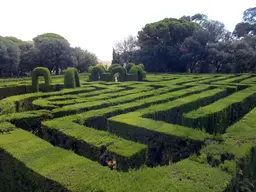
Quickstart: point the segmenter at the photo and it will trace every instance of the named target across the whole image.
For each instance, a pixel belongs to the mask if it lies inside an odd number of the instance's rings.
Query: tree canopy
[[[69,67],[77,67],[80,72],[84,72],[88,70],[88,66],[97,64],[97,56],[94,54],[86,50],[84,50],[78,47],[72,48],[67,40],[63,37],[57,34],[51,33],[47,33],[36,36],[32,41],[23,41],[15,37],[8,36],[6,37],[0,37],[0,77],[10,77],[20,75],[24,75],[39,66],[48,68],[52,72],[50,73],[58,74],[65,69]]]
[[[201,73],[233,73],[256,72],[256,7],[245,10],[241,22],[237,24],[235,30],[231,32],[227,30],[222,22],[209,19],[205,14],[196,14],[192,16],[184,16],[179,19],[173,18],[168,18],[152,23],[147,24],[138,32],[137,39],[137,49],[126,51],[130,54],[129,63],[144,63],[146,70],[150,72],[171,72],[178,73],[182,72]],[[128,53],[124,52],[119,52],[114,49],[113,54],[113,62],[118,63],[122,63],[120,58],[124,57]],[[122,42],[124,47],[126,42]]]

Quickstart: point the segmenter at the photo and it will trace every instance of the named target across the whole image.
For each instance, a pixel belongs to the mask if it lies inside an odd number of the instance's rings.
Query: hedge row
[[[83,97],[71,100],[62,101],[56,102],[51,102],[58,106],[62,107],[66,105],[76,104],[81,103],[97,101],[112,99],[119,97],[128,95],[136,93],[139,91],[148,91],[152,90],[150,88],[146,88],[138,89],[127,90],[123,88],[115,88],[117,89],[112,89],[112,92],[110,93],[103,93],[107,91],[106,90],[99,92],[100,93],[96,96],[92,97]],[[109,89],[108,92],[110,91]]]
[[[146,77],[146,73],[143,64],[136,65],[132,63],[131,63],[124,67],[123,67],[119,64],[112,64],[109,68],[107,73],[103,66],[99,65],[96,66],[92,68],[91,73],[89,77],[89,81],[115,81],[116,77],[118,81],[118,82],[131,81],[141,81],[145,79]],[[116,76],[114,75],[119,74]]]
[[[122,129],[124,126],[128,126],[132,123],[134,123],[141,128],[145,130],[150,129],[152,123],[152,128],[159,127],[154,131],[161,131],[162,126],[164,131],[169,131],[170,134],[174,131],[174,136],[181,136],[188,137],[192,139],[204,141],[207,138],[203,135],[210,136],[203,132],[199,135],[200,131],[195,129],[185,128],[185,132],[181,131],[181,128],[177,128],[178,126],[162,122],[154,121],[149,119],[141,118],[142,117],[151,117],[157,113],[162,113],[169,110],[190,104],[199,105],[203,103],[207,103],[211,101],[216,95],[221,94],[219,95],[225,94],[225,90],[221,89],[215,89],[207,91],[201,93],[178,99],[167,103],[155,105],[144,109],[139,110],[136,112],[129,114],[122,115],[114,117],[110,119],[110,130],[114,133],[123,137],[127,139],[136,140],[135,138],[142,137],[142,140],[145,139],[144,137],[147,137],[147,134],[143,137],[143,134],[139,135],[136,135],[136,129],[133,131],[127,128]],[[189,105],[189,108],[194,107],[193,105]],[[175,118],[176,116],[174,114],[170,114]],[[134,124],[129,127],[134,128]],[[133,133],[131,137],[129,137],[129,134]],[[199,131],[197,134],[192,134],[196,132]],[[113,125],[113,123],[117,123],[117,125]],[[175,127],[173,128],[165,128],[167,127]],[[122,132],[123,129],[126,132]],[[159,124],[158,126],[154,125]]]
[[[61,117],[67,115],[78,113],[85,111],[106,107],[129,102],[133,102],[136,100],[144,98],[143,102],[144,101],[147,101],[146,97],[151,97],[155,94],[158,93],[154,90],[150,91],[152,92],[143,92],[132,94],[118,98],[110,99],[101,101],[97,101],[85,103],[81,103],[73,105],[68,105],[61,108],[55,109],[53,111],[54,116],[57,117]],[[204,90],[210,87],[208,86],[201,86],[197,88],[194,89],[197,90]],[[185,89],[184,92],[187,93],[191,92],[191,89]],[[170,88],[170,92],[172,90],[177,90],[177,88]],[[157,103],[158,99],[156,95],[154,98]],[[165,88],[163,88],[163,92],[167,92]],[[163,100],[163,95],[161,95],[160,99]],[[175,94],[175,92],[172,93]]]
[[[130,90],[129,94],[130,93],[138,92],[135,90],[131,91],[131,89],[137,88],[141,88],[137,84],[135,87],[134,83],[130,84],[126,83],[126,85],[116,84],[115,85],[108,88],[106,87],[109,87],[104,85],[98,84],[91,84],[91,87],[94,87],[100,89],[95,91],[91,92],[80,93],[75,95],[53,96],[52,96],[45,98],[40,98],[36,100],[33,101],[33,105],[37,108],[42,109],[53,109],[57,107],[58,106],[62,106],[89,101],[97,100],[98,99],[113,98],[119,96],[126,95],[126,92],[121,91],[124,90]],[[150,90],[150,85],[148,89],[147,87],[149,86],[143,85],[141,89]],[[114,94],[113,93],[113,92],[118,92]],[[94,97],[91,96],[96,96]]]
[[[231,84],[238,83],[242,81],[247,80],[253,77],[253,76],[249,74],[245,74],[243,75],[235,75],[237,76],[224,80],[222,80],[214,83],[218,84]]]
[[[227,127],[231,125],[235,122],[239,120],[240,118],[246,114],[256,106],[256,92],[255,94],[256,89],[253,87],[251,87],[235,93],[227,97],[217,101],[210,105],[205,106],[198,109],[190,112],[184,115],[183,122],[184,125],[197,128],[205,129],[211,133],[224,133]]]
[[[83,87],[85,88],[81,88],[73,90],[63,90],[56,92],[42,93],[40,92],[27,94],[14,96],[9,97],[4,99],[0,101],[0,114],[4,114],[17,112],[31,110],[33,109],[33,105],[32,104],[33,100],[34,100],[41,97],[46,97],[60,95],[74,94],[87,92],[96,90],[92,87]]]
[[[233,180],[232,184],[233,188],[232,190],[241,190],[243,189],[238,187],[245,187],[252,191],[254,190],[251,184],[255,181],[256,177],[256,150],[255,146],[256,134],[256,126],[254,118],[256,114],[256,108],[247,114],[239,121],[231,126],[226,130],[227,133],[222,135],[222,143],[208,143],[207,146],[200,151],[200,156],[192,158],[194,160],[201,163],[207,163],[214,167],[219,167],[233,176]]]
[[[125,140],[114,135],[109,134],[108,132],[92,129],[82,125],[73,122],[68,119],[62,118],[58,118],[50,121],[43,122],[43,134],[45,139],[58,146],[75,151],[78,154],[90,159],[94,161],[98,161],[103,164],[105,164],[103,154],[108,155],[112,158],[116,160],[118,170],[127,170],[130,168],[138,168],[145,163],[146,159],[146,152],[147,148],[145,145]],[[69,128],[72,127],[72,130]]]
[[[1,87],[0,90],[1,96],[0,94],[0,99],[3,99],[7,97],[18,95],[30,93],[34,92],[31,85],[14,85],[16,86]],[[47,87],[47,91],[45,84],[40,84],[39,86],[39,90],[43,92],[58,91],[64,88],[65,87],[61,84],[51,84],[50,87]]]
[[[98,95],[115,91],[120,91],[124,89],[125,88],[116,87],[115,88],[111,88],[106,90],[99,90],[91,92],[83,93],[78,94],[74,96],[69,95],[61,96],[54,96],[46,98],[40,98],[36,100],[33,101],[33,105],[37,108],[44,109],[53,109],[58,107],[59,106],[71,105],[72,104],[84,102],[89,100],[91,96]]]
[[[108,118],[116,115],[121,114],[151,106],[151,105],[156,104],[164,103],[168,101],[171,101],[178,98],[183,97],[209,89],[209,86],[204,85],[206,86],[198,87],[193,87],[176,91],[170,92],[163,94],[162,93],[160,98],[157,93],[155,96],[154,96],[143,99],[137,100],[132,102],[109,107],[96,110],[87,111],[84,113],[73,115],[66,117],[67,118],[73,121],[79,122],[80,124],[84,124],[94,118]],[[103,130],[107,130],[107,126],[105,125],[106,121],[105,119],[104,123],[105,124],[100,124],[100,121],[94,121],[92,120],[94,128]],[[98,124],[99,127],[97,127],[97,122]]]
[[[227,188],[227,183],[231,181],[231,176],[217,169],[189,160],[185,160],[173,165],[165,167],[158,167],[153,169],[149,168],[145,168],[137,171],[131,171],[128,173],[119,173],[114,171],[110,171],[106,168],[101,166],[97,163],[93,162],[66,150],[53,146],[41,139],[36,137],[30,133],[17,129],[6,135],[0,135],[0,158],[1,156],[0,166],[1,170],[0,175],[1,180],[0,189],[4,191],[71,191],[75,192],[87,190],[92,191],[105,191],[114,192],[127,191],[125,192],[139,191],[144,192],[152,190],[157,191],[174,191],[178,189],[186,191],[196,190],[203,191],[209,191],[213,192],[222,191]]]

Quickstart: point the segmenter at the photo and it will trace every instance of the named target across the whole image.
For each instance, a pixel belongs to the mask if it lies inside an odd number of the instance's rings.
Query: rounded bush
[[[96,81],[100,80],[100,78],[101,74],[105,72],[105,70],[101,67],[97,65],[92,68],[91,77],[91,81]]]
[[[106,72],[106,70],[104,66],[100,64],[95,65],[101,68],[102,68],[103,71]]]
[[[38,90],[39,92],[39,84],[38,80],[39,76],[43,76],[45,81],[45,86],[46,90],[50,89],[50,85],[52,82],[51,74],[48,68],[42,67],[39,67],[35,68],[32,72],[32,87],[33,91],[37,92]]]
[[[145,70],[144,64],[139,64],[138,66],[142,68],[143,70],[144,72]]]
[[[112,69],[116,67],[121,67],[121,65],[119,64],[113,64],[109,67],[108,71],[109,70],[110,73]]]
[[[120,66],[118,67],[111,68],[113,69],[110,71],[112,81],[113,79],[114,81],[114,76],[117,72],[119,74],[118,79],[118,81],[122,82],[125,81],[127,72],[125,68]]]
[[[91,73],[94,66],[89,66],[88,68],[88,72]]]
[[[80,87],[80,83],[78,71],[76,68],[69,68],[65,70],[64,81],[64,88],[73,88]]]
[[[133,63],[128,63],[125,67],[127,71],[130,71],[133,66],[135,66],[135,64]]]
[[[140,67],[139,66],[135,66],[133,67],[132,67],[129,73],[131,74],[135,74],[137,76],[137,80],[140,81],[144,80],[146,76],[146,72]]]

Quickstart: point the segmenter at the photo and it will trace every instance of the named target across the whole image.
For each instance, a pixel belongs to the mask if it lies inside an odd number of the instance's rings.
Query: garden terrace
[[[256,171],[255,162],[256,128],[254,124],[256,96],[255,76],[250,74],[238,75],[193,75],[147,74],[146,80],[137,82],[87,82],[89,76],[85,75],[80,76],[81,87],[72,89],[63,89],[63,76],[52,77],[53,84],[59,84],[59,90],[53,89],[49,92],[42,92],[32,93],[28,91],[7,91],[0,101],[0,174],[0,191],[72,191],[76,192],[85,191],[127,192],[132,191],[144,192],[153,191],[209,191],[213,192],[230,191],[246,186],[250,188],[252,183],[256,178]],[[7,84],[10,90],[19,86],[29,86],[29,79],[11,80],[3,80],[0,84]]]

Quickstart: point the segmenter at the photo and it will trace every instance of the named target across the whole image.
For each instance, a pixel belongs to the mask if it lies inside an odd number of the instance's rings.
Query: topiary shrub
[[[111,76],[111,74],[109,73],[102,73],[100,77],[101,81],[106,81],[107,82],[112,81]]]
[[[89,66],[88,69],[88,73],[91,73],[94,66]]]
[[[144,72],[145,70],[144,64],[139,64],[138,66],[142,68],[143,70]]]
[[[95,65],[97,66],[93,67],[91,74],[91,81],[96,81],[100,80],[101,76],[101,74],[105,72],[105,71],[102,66],[101,68],[99,65]]]
[[[95,65],[101,68],[102,68],[103,71],[106,72],[106,70],[104,66],[100,64]]]
[[[126,77],[126,81],[137,81],[137,74],[127,74]]]
[[[130,71],[133,66],[135,66],[135,64],[133,63],[128,63],[125,67],[127,71]]]
[[[116,67],[112,68],[111,72],[110,70],[111,78],[114,82],[114,75],[118,73],[120,75],[116,78],[118,78],[118,81],[122,82],[126,80],[126,76],[127,72],[125,68],[120,66],[118,67]]]
[[[133,66],[129,73],[131,74],[135,74],[137,76],[137,80],[140,81],[144,80],[146,77],[146,73],[142,68],[138,66],[134,66],[134,68]]]
[[[69,68],[65,70],[64,81],[64,88],[73,88],[80,87],[80,82],[78,72],[76,68]]]
[[[113,64],[109,67],[108,71],[109,70],[110,73],[112,69],[116,67],[121,67],[121,65],[119,64]]]
[[[37,92],[38,90],[39,92],[39,84],[38,80],[39,76],[43,76],[44,77],[46,90],[51,87],[50,86],[50,85],[52,81],[51,75],[49,69],[44,67],[39,67],[35,68],[32,72],[32,87],[33,91]]]

